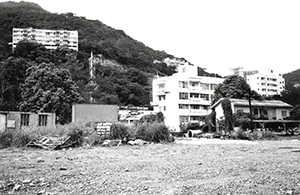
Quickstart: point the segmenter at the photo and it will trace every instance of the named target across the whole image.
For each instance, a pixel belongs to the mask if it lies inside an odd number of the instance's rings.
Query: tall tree
[[[223,99],[221,103],[221,107],[222,106],[225,119],[225,132],[228,133],[229,133],[233,130],[234,126],[233,115],[231,105],[231,101],[228,99]]]
[[[3,110],[17,110],[17,105],[20,100],[21,102],[21,89],[20,85],[24,83],[26,70],[32,63],[30,63],[24,59],[23,58],[19,58],[9,57],[8,59],[2,62],[0,62],[0,109]]]
[[[251,89],[250,85],[248,84],[247,83],[243,77],[235,75],[231,75],[226,78],[223,82],[223,83],[218,84],[214,92],[214,98],[213,103],[220,99],[221,98],[232,98],[245,99],[249,99],[249,97],[255,99],[260,99],[261,97],[256,91],[252,90]]]
[[[72,79],[70,73],[67,69],[59,69],[54,66],[54,64],[50,64],[42,63],[42,64],[33,66],[27,69],[27,76],[25,82],[22,86],[22,100],[19,105],[20,110],[24,111],[43,112],[55,112],[59,119],[57,123],[64,124],[70,122],[71,118],[72,104],[80,102],[82,98],[77,91],[77,87],[75,83]]]

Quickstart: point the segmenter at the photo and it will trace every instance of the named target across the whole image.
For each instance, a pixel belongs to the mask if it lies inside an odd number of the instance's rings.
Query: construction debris
[[[149,144],[149,142],[147,141],[145,141],[141,139],[137,139],[133,141],[128,141],[128,144],[131,145],[140,145]]]
[[[48,150],[56,150],[65,148],[72,147],[78,143],[75,141],[71,141],[70,136],[69,136],[64,138],[48,137],[43,137],[42,139],[38,140],[32,140],[25,146],[28,147],[36,147]]]
[[[102,145],[103,146],[120,146],[122,142],[122,140],[105,140]]]

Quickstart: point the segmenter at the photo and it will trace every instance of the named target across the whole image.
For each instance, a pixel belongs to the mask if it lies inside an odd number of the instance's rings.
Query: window
[[[281,111],[282,118],[283,117],[287,117],[287,111]]]
[[[179,104],[179,109],[189,109],[189,105],[185,104]]]
[[[203,83],[200,84],[200,85],[203,89],[204,90],[209,90],[209,84]]]
[[[188,93],[180,92],[179,95],[179,99],[188,99]]]
[[[160,101],[166,100],[165,99],[165,95],[160,95],[158,96],[159,100]]]
[[[21,126],[29,126],[29,114],[21,114]]]
[[[190,98],[199,98],[199,93],[190,93]]]
[[[200,109],[200,105],[191,105],[191,109]]]
[[[47,126],[47,115],[39,115],[39,126]]]
[[[203,99],[208,101],[209,99],[209,94],[200,94],[200,97]]]
[[[190,116],[191,121],[201,121],[201,117],[199,116]]]
[[[196,87],[200,86],[199,85],[199,82],[191,82],[191,86]]]
[[[212,84],[210,85],[211,89],[210,87],[211,90],[215,90],[217,86],[217,84]]]
[[[188,88],[188,82],[183,81],[179,81],[179,88]]]
[[[179,116],[179,119],[180,123],[184,123],[189,122],[189,117],[187,116]]]
[[[160,89],[164,89],[165,88],[165,84],[158,84],[158,88]]]

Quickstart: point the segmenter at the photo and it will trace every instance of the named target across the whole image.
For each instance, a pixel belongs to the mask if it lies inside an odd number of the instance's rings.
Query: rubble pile
[[[36,147],[48,150],[56,150],[65,148],[72,147],[78,142],[74,141],[71,141],[70,136],[61,138],[51,137],[44,137],[39,140],[32,140],[25,146],[28,147]]]

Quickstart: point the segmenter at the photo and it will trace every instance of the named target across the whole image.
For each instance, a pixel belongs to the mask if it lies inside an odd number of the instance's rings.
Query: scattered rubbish
[[[128,144],[131,145],[140,145],[149,144],[149,142],[147,141],[145,141],[141,139],[137,139],[133,141],[128,141]]]
[[[122,140],[105,140],[102,145],[105,146],[120,146],[122,142]]]
[[[68,137],[61,138],[51,137],[43,137],[42,139],[38,140],[32,140],[25,146],[28,147],[36,147],[48,150],[55,150],[62,149],[75,146],[78,143],[75,141],[71,141],[70,136]]]
[[[20,189],[22,186],[23,185],[17,184],[13,187],[13,191],[17,191],[20,190]]]
[[[29,179],[26,179],[22,181],[23,184],[27,184],[31,182],[33,180]]]

